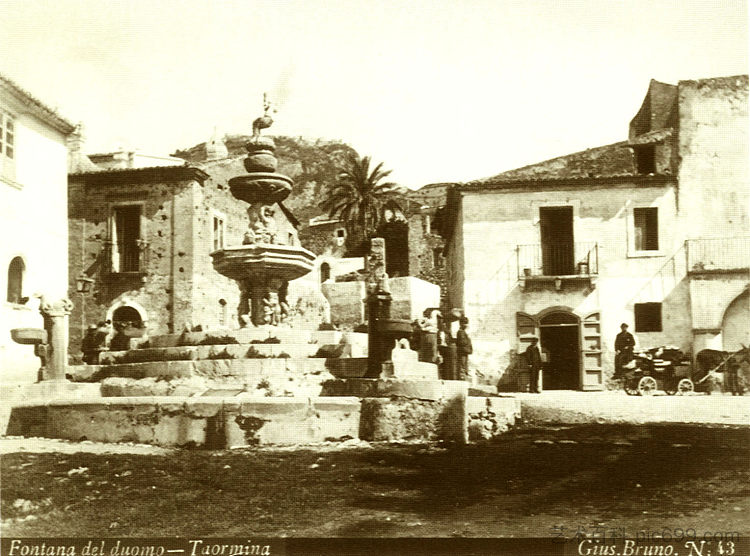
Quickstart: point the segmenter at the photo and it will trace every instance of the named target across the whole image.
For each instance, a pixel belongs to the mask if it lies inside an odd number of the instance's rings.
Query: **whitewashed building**
[[[36,381],[39,361],[29,346],[15,345],[10,336],[10,329],[24,327],[42,328],[42,319],[38,311],[39,301],[36,294],[64,297],[68,289],[67,228],[67,180],[68,158],[67,140],[76,127],[7,78],[0,74],[0,217],[2,236],[0,243],[0,292],[3,297],[0,307],[0,383]]]

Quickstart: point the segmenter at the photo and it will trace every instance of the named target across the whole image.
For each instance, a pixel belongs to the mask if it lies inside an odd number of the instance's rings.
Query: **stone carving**
[[[51,317],[66,316],[70,314],[74,306],[72,302],[66,298],[52,300],[45,296],[42,296],[40,302],[40,311],[43,315]]]
[[[269,128],[273,124],[273,120],[269,114],[272,106],[271,102],[269,101],[266,93],[264,93],[263,99],[264,111],[264,115],[253,121],[253,133],[252,138],[255,139],[260,138],[261,130]],[[272,111],[276,113],[276,110]]]
[[[388,277],[386,270],[386,263],[385,240],[382,238],[373,238],[371,241],[370,251],[367,260],[367,291],[369,295],[378,291],[389,292]]]
[[[277,240],[277,230],[275,218],[275,211],[273,207],[267,204],[258,203],[254,203],[247,209],[247,213],[249,221],[249,227],[243,238],[243,244],[265,243],[272,244],[276,244]]]
[[[269,291],[263,299],[264,322],[267,324],[277,326],[281,321],[281,307],[278,296],[278,292]]]

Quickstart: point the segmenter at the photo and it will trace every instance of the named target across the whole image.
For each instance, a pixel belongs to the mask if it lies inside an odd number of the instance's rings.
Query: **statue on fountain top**
[[[273,120],[269,113],[271,111],[272,105],[268,99],[266,93],[264,93],[263,99],[264,115],[258,118],[253,121],[253,131],[252,140],[257,141],[260,137],[262,129],[267,129],[273,124]],[[274,108],[273,113],[277,112]]]

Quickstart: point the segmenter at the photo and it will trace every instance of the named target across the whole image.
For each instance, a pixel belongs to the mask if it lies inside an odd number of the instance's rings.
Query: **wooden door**
[[[581,369],[581,386],[582,390],[604,390],[602,362],[601,327],[599,311],[586,315],[581,321],[582,362]]]
[[[562,206],[560,207],[540,207],[540,232],[543,274],[547,276],[568,275],[574,274],[574,257],[573,206]]]
[[[528,361],[526,360],[525,351],[531,343],[531,337],[539,338],[539,322],[533,317],[525,313],[519,312],[516,315],[518,349],[518,391],[529,391],[530,387],[530,374],[528,368]],[[539,379],[541,383],[543,373],[539,373]],[[540,342],[538,346],[541,352],[542,347]]]

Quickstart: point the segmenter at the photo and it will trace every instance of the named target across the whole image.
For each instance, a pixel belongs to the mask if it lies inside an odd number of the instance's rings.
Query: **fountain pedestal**
[[[235,177],[228,181],[233,196],[250,204],[247,210],[249,223],[241,246],[228,247],[211,253],[215,270],[220,273],[237,281],[241,292],[238,312],[241,327],[251,323],[256,326],[267,324],[280,324],[284,310],[284,300],[280,298],[280,291],[287,282],[303,276],[312,270],[315,258],[313,253],[293,243],[293,238],[278,234],[274,205],[284,200],[292,191],[292,179],[276,172],[277,161],[274,155],[275,147],[273,140],[267,137],[261,137],[257,128],[256,133],[245,146],[249,154],[243,163],[249,174]]]

